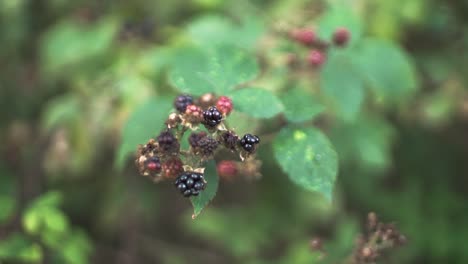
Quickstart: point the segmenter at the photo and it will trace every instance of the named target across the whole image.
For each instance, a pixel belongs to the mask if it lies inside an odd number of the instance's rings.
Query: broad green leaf
[[[389,42],[372,39],[367,39],[360,44],[356,53],[356,57],[358,61],[361,72],[369,82],[372,89],[374,89],[378,96],[382,96],[388,101],[400,100],[406,98],[417,89],[418,83],[414,68],[411,61],[401,48]]]
[[[225,17],[210,15],[199,18],[191,23],[188,27],[188,32],[192,40],[200,46],[209,46],[225,44],[232,45],[243,48],[253,49],[258,39],[263,32],[263,25],[258,20],[252,19],[243,21],[239,24],[234,24],[232,21]]]
[[[193,197],[191,199],[194,211],[192,218],[196,218],[215,196],[218,188],[218,184],[219,180],[216,169],[216,165],[214,161],[212,161],[207,164],[204,174],[205,179],[207,182],[206,188],[204,191],[200,192],[199,196]]]
[[[391,159],[391,148],[393,140],[394,131],[391,125],[383,119],[367,116],[363,116],[351,124],[343,124],[334,128],[330,136],[342,161],[355,162],[369,169],[386,169],[390,165]]]
[[[286,127],[280,131],[273,143],[275,158],[282,168],[284,172],[288,174],[291,180],[298,185],[308,190],[320,192],[331,202],[332,193],[338,170],[338,164],[337,155],[331,144],[325,135],[315,128],[302,128]]]
[[[97,56],[103,55],[109,48],[114,40],[114,36],[117,30],[117,24],[111,21],[101,21],[91,26],[87,26],[69,21],[65,21],[57,24],[48,31],[42,40],[41,47],[41,58],[47,71],[58,72],[64,69],[63,67],[78,63],[87,59],[91,59]]]
[[[0,194],[0,224],[4,221],[8,220],[12,215],[15,209],[16,205],[16,200],[12,196]]]
[[[232,98],[235,110],[242,112],[250,116],[258,118],[270,118],[282,112],[284,107],[279,99],[271,92],[267,90],[258,88],[249,88],[251,87],[237,90],[231,93],[230,96]]]
[[[45,129],[49,130],[53,128],[58,125],[70,124],[77,121],[76,120],[82,112],[81,112],[80,108],[80,103],[77,97],[72,95],[66,95],[57,98],[49,102],[45,108],[45,112],[43,116],[42,125]]]
[[[40,246],[29,239],[25,236],[19,233],[15,233],[7,238],[0,241],[0,261],[12,261],[12,263],[35,262],[36,263],[41,261],[42,257],[42,252]]]
[[[287,91],[281,97],[284,107],[284,114],[287,120],[291,122],[302,122],[307,121],[312,119],[324,111],[325,107],[313,96],[302,89],[297,87]]]
[[[152,137],[156,136],[160,131],[165,121],[172,106],[172,101],[167,98],[152,98],[137,108],[130,116],[124,126],[120,145],[116,159],[116,166],[121,169],[123,167],[125,160],[129,154],[134,152],[139,144],[144,144]]]
[[[351,37],[349,46],[359,40],[362,34],[362,24],[358,16],[354,12],[351,6],[344,4],[340,4],[330,5],[324,15],[319,19],[318,26],[318,34],[321,39],[326,40],[331,40],[336,29],[343,27],[349,30],[351,34],[350,35]]]
[[[332,53],[323,67],[321,74],[321,88],[323,92],[329,99],[333,107],[341,118],[346,121],[353,121],[359,113],[365,96],[364,83],[357,69],[351,60],[349,54],[339,52],[341,53]]]
[[[202,50],[194,48],[186,48],[181,50],[173,61],[171,70],[169,74],[169,81],[173,86],[181,91],[195,95],[199,95],[209,92],[215,92],[219,94],[225,94],[239,85],[247,82],[255,78],[258,73],[258,66],[255,56],[241,49],[231,46],[217,46],[219,47]]]

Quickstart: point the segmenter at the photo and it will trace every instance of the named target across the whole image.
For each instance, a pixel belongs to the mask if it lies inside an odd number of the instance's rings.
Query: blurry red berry
[[[188,105],[186,108],[186,110],[184,116],[188,122],[195,124],[196,124],[200,123],[203,119],[203,111],[199,106],[193,105]]]
[[[225,115],[229,115],[233,109],[233,103],[231,99],[229,97],[225,96],[220,96],[218,100],[217,101],[216,106],[220,112],[224,114]]]
[[[314,31],[309,29],[293,29],[290,33],[290,37],[296,41],[304,45],[312,45],[316,40],[316,35]]]
[[[344,46],[348,43],[350,38],[350,34],[349,30],[343,27],[339,27],[341,28],[336,29],[333,35],[333,43],[338,46]]]
[[[320,66],[325,62],[326,58],[325,54],[323,52],[316,50],[311,50],[308,55],[307,58],[307,62],[311,65],[316,67]]]
[[[147,166],[148,170],[153,171],[160,171],[161,169],[161,164],[156,162],[149,162]]]
[[[217,164],[217,172],[219,176],[226,179],[230,179],[238,174],[237,162],[230,160],[223,160]]]

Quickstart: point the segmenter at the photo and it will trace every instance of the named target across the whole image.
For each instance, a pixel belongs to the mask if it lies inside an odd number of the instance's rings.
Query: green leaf
[[[207,183],[206,189],[204,191],[200,192],[199,196],[193,197],[191,199],[194,211],[192,218],[195,219],[208,204],[215,196],[218,188],[218,184],[219,180],[216,169],[216,165],[214,161],[210,161],[207,165],[204,174],[205,179]]]
[[[87,59],[91,59],[107,52],[113,41],[117,28],[117,24],[111,21],[101,21],[91,26],[87,26],[69,21],[64,21],[51,28],[45,35],[41,44],[41,58],[47,71],[55,72],[59,72],[63,70],[65,66],[69,66],[83,61]]]
[[[354,13],[352,7],[343,3],[339,3],[341,4],[331,5],[325,13],[319,20],[318,25],[318,34],[321,39],[326,40],[331,40],[334,32],[338,28],[343,27],[349,30],[351,38],[348,47],[355,43],[359,40],[362,34],[362,24],[358,16]]]
[[[139,144],[143,144],[153,137],[158,134],[164,123],[172,106],[172,101],[167,98],[152,98],[137,108],[130,116],[124,126],[122,134],[121,142],[116,159],[116,164],[119,169],[123,167],[125,160],[129,154],[134,152]]]
[[[411,61],[401,48],[389,42],[372,39],[367,39],[360,44],[356,53],[359,65],[361,71],[377,94],[387,100],[400,100],[406,98],[417,89],[418,83],[414,67]]]
[[[0,261],[8,260],[18,262],[40,262],[42,258],[42,252],[40,247],[25,236],[19,233],[15,233],[9,237],[0,241]]]
[[[342,119],[346,121],[353,121],[359,114],[365,96],[364,83],[357,69],[351,60],[347,53],[340,53],[331,53],[321,72],[321,88],[323,92],[329,99],[333,107]]]
[[[16,201],[13,197],[6,195],[0,195],[0,224],[10,218],[14,212],[16,205]]]
[[[276,160],[282,168],[284,172],[288,174],[291,180],[298,185],[308,190],[320,192],[331,202],[332,193],[338,170],[338,164],[337,155],[330,142],[324,134],[315,128],[302,128],[286,127],[281,130],[274,141],[273,145]]]
[[[244,88],[230,93],[230,97],[232,98],[235,110],[242,112],[250,116],[258,118],[270,118],[282,112],[283,110],[283,106],[280,100],[271,92],[267,90],[258,88]]]
[[[51,129],[58,125],[71,124],[75,122],[81,113],[80,104],[78,97],[71,95],[66,95],[56,98],[49,102],[45,108],[45,112],[43,116],[42,125],[47,130]]]
[[[284,114],[287,120],[291,122],[296,122],[298,123],[310,120],[312,119],[324,111],[325,107],[317,101],[315,97],[308,93],[304,90],[298,87],[291,89],[281,96],[284,107]]]
[[[391,162],[391,148],[395,131],[391,125],[383,119],[369,116],[363,116],[351,124],[343,124],[334,128],[331,133],[330,137],[335,145],[338,153],[342,161],[356,162],[368,169],[385,169],[389,167]]]
[[[208,15],[199,18],[192,22],[188,27],[188,33],[193,41],[202,47],[217,45],[232,45],[243,48],[253,49],[257,41],[263,32],[264,30],[263,26],[258,20],[252,19],[243,21],[239,24],[235,24],[230,20],[225,17],[212,15]]]
[[[212,49],[202,50],[194,48],[186,48],[181,50],[173,61],[172,68],[169,74],[169,80],[172,85],[183,92],[195,95],[200,95],[209,92],[215,92],[219,94],[225,94],[237,86],[253,79],[258,75],[258,66],[254,55],[248,53],[241,49],[231,46],[220,46]]]

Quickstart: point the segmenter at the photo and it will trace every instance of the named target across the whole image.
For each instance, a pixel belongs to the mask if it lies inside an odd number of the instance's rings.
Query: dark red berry
[[[205,189],[206,185],[202,174],[201,173],[193,172],[188,171],[183,173],[178,177],[177,178],[174,183],[179,192],[183,194],[184,197],[197,196],[198,196],[201,191]]]
[[[313,44],[316,40],[316,35],[314,31],[309,29],[295,29],[290,32],[290,37],[294,40],[304,45],[308,46]]]
[[[311,50],[308,55],[307,58],[308,63],[313,66],[315,67],[319,67],[320,66],[325,62],[326,58],[325,54],[323,52],[316,50]]]
[[[344,46],[348,43],[350,38],[350,34],[349,30],[343,27],[339,27],[341,28],[336,29],[333,35],[333,43],[338,46]]]
[[[222,114],[227,115],[229,115],[233,109],[233,103],[231,99],[229,97],[225,96],[220,96],[217,101],[216,106]]]
[[[188,139],[189,143],[192,148],[197,148],[199,147],[199,143],[201,139],[207,136],[207,133],[203,131],[201,132],[195,133],[191,133]]]
[[[202,138],[201,138],[199,142],[198,143],[198,149],[201,155],[208,157],[212,156],[216,150],[219,144],[219,142],[215,139],[211,137],[207,136]]]
[[[217,164],[217,172],[219,176],[226,179],[230,179],[238,174],[237,162],[230,160],[223,160]]]
[[[235,150],[236,146],[238,143],[238,136],[232,131],[225,131],[221,136],[221,142],[226,148],[231,150]]]
[[[187,106],[192,104],[193,102],[193,98],[189,95],[183,94],[185,95],[180,95],[176,98],[174,102],[174,106],[180,113],[184,113],[186,110]]]
[[[215,107],[211,107],[209,108],[203,112],[204,123],[209,127],[214,127],[221,123],[223,117],[220,111]]]
[[[160,133],[161,134],[157,137],[157,141],[159,145],[159,150],[163,152],[177,152],[179,149],[180,145],[179,143],[173,134],[168,130]]]

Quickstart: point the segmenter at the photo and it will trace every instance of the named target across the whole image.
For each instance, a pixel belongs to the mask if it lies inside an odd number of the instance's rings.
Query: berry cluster
[[[222,149],[238,154],[243,162],[220,162],[218,170],[220,176],[224,178],[231,178],[238,174],[259,176],[259,171],[261,163],[253,158],[260,141],[259,137],[251,134],[246,134],[240,138],[233,130],[228,128],[226,120],[232,111],[234,106],[230,97],[222,96],[217,97],[211,93],[195,98],[187,94],[179,95],[174,101],[174,112],[169,115],[165,123],[167,128],[154,138],[150,139],[147,143],[138,147],[136,163],[141,175],[148,176],[156,182],[165,179],[175,179],[175,185],[185,197],[196,196],[204,189],[207,183],[203,176],[203,165],[207,161],[215,158]],[[187,131],[192,131],[188,137],[189,149],[181,150],[181,141]],[[205,128],[206,131],[193,131]]]
[[[304,62],[308,65],[314,67],[320,67],[326,60],[326,53],[328,48],[332,45],[339,47],[345,47],[349,42],[351,36],[349,30],[343,27],[338,27],[334,32],[332,36],[330,41],[324,40],[319,38],[314,30],[310,29],[302,28],[298,28],[290,30],[287,35],[292,40],[297,43],[306,48],[306,53]],[[288,65],[296,67],[301,65],[299,58],[296,54],[292,53],[287,55],[286,62]]]
[[[203,174],[192,171],[188,171],[183,173],[178,177],[177,178],[174,183],[177,189],[186,197],[194,196],[198,196],[201,191],[205,189],[206,185]]]

